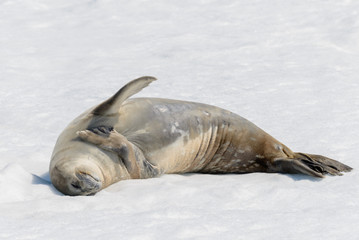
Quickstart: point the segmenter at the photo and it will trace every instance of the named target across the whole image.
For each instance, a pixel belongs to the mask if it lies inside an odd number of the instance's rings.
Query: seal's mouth
[[[95,176],[95,175],[80,171],[75,172],[76,177],[71,181],[69,188],[73,191],[70,191],[74,193],[73,195],[93,195],[101,189],[102,185],[102,183],[99,177]]]

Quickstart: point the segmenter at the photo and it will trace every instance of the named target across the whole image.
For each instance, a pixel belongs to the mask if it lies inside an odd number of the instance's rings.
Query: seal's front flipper
[[[118,148],[123,148],[125,144],[123,143],[128,142],[126,138],[117,132],[111,127],[95,127],[97,128],[93,128],[77,132],[77,135],[83,140],[98,146],[106,150],[113,151]]]
[[[81,139],[85,141],[93,144],[105,150],[110,151],[116,153],[120,157],[127,169],[132,179],[133,178],[140,178],[140,168],[136,159],[136,156],[132,145],[126,138],[111,127],[101,126],[103,127],[98,127],[89,129],[77,132],[77,134]]]
[[[161,174],[161,171],[155,166],[146,160],[142,153],[138,148],[128,141],[126,137],[119,133],[111,127],[102,126],[100,127],[93,128],[86,130],[77,132],[77,134],[81,139],[85,141],[93,144],[105,150],[113,152],[117,154],[122,160],[132,178],[146,178],[155,177]]]
[[[339,176],[343,174],[340,172],[348,172],[352,170],[352,168],[344,164],[332,159],[319,155],[308,154],[302,153],[294,153],[294,158],[276,159],[274,160],[272,165],[270,169],[271,172],[294,173],[299,173],[322,178],[327,174],[335,176]]]
[[[139,78],[132,81],[128,83],[123,87],[115,94],[110,98],[105,101],[99,105],[92,111],[93,115],[98,116],[112,115],[117,113],[120,108],[120,107],[125,100],[135,94],[142,90],[142,89],[146,87],[152,82],[156,80],[156,78],[148,76],[144,76],[144,77]]]

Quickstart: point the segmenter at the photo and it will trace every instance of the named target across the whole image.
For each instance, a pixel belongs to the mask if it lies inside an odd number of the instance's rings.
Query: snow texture
[[[0,128],[0,239],[247,239],[358,239],[359,205],[359,158],[359,1],[314,0],[292,1],[281,0],[265,1],[255,0],[159,1],[77,0],[0,0]],[[235,112],[252,121],[295,151],[321,154],[342,161],[355,169],[341,177],[330,177],[320,180],[300,175],[271,174],[217,175],[190,174],[180,175],[166,175],[160,178],[119,182],[91,197],[70,197],[61,195],[49,182],[48,167],[52,150],[58,135],[72,119],[87,109],[109,97],[128,81],[144,75],[151,75],[160,79],[136,96],[171,98],[202,102],[219,106]]]

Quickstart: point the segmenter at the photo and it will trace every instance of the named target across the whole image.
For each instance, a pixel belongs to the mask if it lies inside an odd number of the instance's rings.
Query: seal
[[[352,168],[335,160],[319,155],[294,152],[286,146],[246,119],[232,112],[213,106],[200,103],[154,98],[129,98],[157,79],[150,77],[141,77],[130,82],[109,99],[83,113],[69,124],[60,135],[54,148],[49,169],[51,180],[54,186],[61,192],[68,195],[92,195],[104,188],[118,181],[129,179],[140,179],[156,177],[168,173],[249,173],[256,172],[279,173],[299,173],[321,178],[326,174],[337,175],[351,170]]]

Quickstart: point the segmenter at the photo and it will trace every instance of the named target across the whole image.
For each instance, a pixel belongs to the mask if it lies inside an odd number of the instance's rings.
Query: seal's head
[[[63,161],[59,160],[52,169],[50,174],[53,185],[61,192],[67,195],[75,196],[76,195],[92,195],[101,190],[103,185],[104,179],[101,169],[96,165],[94,161],[90,161],[85,159],[79,160],[67,161],[64,159]]]
[[[93,195],[102,189],[120,180],[130,178],[125,166],[120,160],[117,154],[107,151],[102,150],[95,145],[84,142],[68,133],[67,129],[60,135],[52,156],[49,172],[52,183],[57,190],[66,195],[76,196],[77,195]]]

